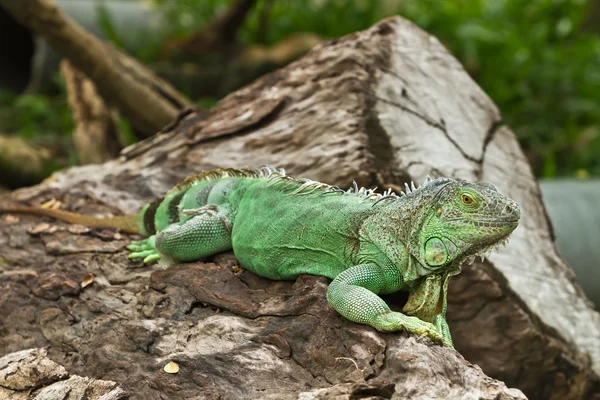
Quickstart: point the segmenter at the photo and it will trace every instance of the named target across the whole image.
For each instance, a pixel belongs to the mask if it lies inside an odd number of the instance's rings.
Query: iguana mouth
[[[519,222],[520,219],[514,219],[516,218],[509,219],[489,218],[476,218],[472,220],[479,222],[498,223],[515,223]]]
[[[510,219],[488,218],[453,218],[453,219],[446,220],[450,222],[453,221],[471,222],[482,223],[492,224],[490,225],[505,224],[509,223],[512,224],[516,224],[521,220],[519,219],[513,219],[515,218]]]

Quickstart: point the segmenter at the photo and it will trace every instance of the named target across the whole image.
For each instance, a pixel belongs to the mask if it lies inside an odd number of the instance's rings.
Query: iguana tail
[[[91,227],[103,227],[116,228],[128,233],[146,234],[140,222],[140,214],[134,214],[130,215],[101,218],[80,214],[62,210],[33,207],[0,207],[0,214],[12,213],[48,216],[58,220],[74,224],[79,224]]]

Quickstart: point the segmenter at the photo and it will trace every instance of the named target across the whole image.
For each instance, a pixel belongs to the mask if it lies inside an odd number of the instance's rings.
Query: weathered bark
[[[52,182],[14,193],[10,199],[37,204],[54,196],[74,210],[91,214],[134,210],[146,200],[159,196],[184,176],[205,168],[271,165],[285,168],[289,173],[347,187],[355,180],[362,185],[394,186],[410,180],[421,181],[426,175],[488,180],[520,203],[524,217],[509,246],[482,263],[468,267],[451,282],[449,318],[457,349],[486,373],[524,391],[533,398],[564,399],[600,398],[599,369],[600,317],[589,304],[565,263],[558,257],[535,180],[512,132],[502,125],[497,108],[438,41],[403,19],[393,18],[362,32],[319,46],[302,59],[226,97],[206,115],[191,112],[180,117],[166,132],[125,150],[121,159],[98,166],[77,167],[55,175]],[[109,231],[84,229],[27,217],[13,218],[0,228],[1,270],[1,347],[7,352],[49,345],[50,358],[78,375],[114,381],[141,398],[162,395],[174,397],[287,398],[360,398],[371,396],[402,398],[523,398],[519,392],[487,378],[455,352],[403,333],[383,335],[343,319],[325,304],[325,278],[302,276],[295,282],[271,282],[246,272],[235,274],[228,256],[218,256],[214,263],[185,263],[164,271],[125,260],[126,236]],[[168,375],[160,369],[172,359],[182,367],[177,375]],[[96,276],[94,283],[82,290],[78,285],[89,272]],[[399,295],[389,297],[388,302],[401,306]]]
[[[113,400],[119,400],[127,397],[125,392],[114,382],[92,379],[69,374],[65,369],[48,358],[46,349],[30,349],[12,353],[0,358],[0,398],[12,400],[28,399],[45,400],[67,399],[76,400],[92,399]]]
[[[192,105],[189,101],[169,84],[161,79],[139,62],[92,35],[59,10],[51,0],[0,0],[0,6],[9,12],[24,26],[47,39],[49,44],[94,82],[103,98],[108,102],[114,104],[125,117],[129,119],[134,127],[148,137],[161,129],[178,115],[181,110]]]
[[[116,109],[107,105],[99,95],[96,87],[92,81],[70,64],[68,60],[62,60],[60,67],[61,74],[66,84],[69,105],[72,111],[75,124],[73,137],[80,164],[100,163],[116,158],[121,148],[118,137],[117,119],[119,114]]]

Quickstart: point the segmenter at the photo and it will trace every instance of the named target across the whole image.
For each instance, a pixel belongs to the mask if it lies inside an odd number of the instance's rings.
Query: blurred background
[[[113,45],[124,50],[169,82],[201,108],[208,108],[225,95],[261,76],[296,59],[321,42],[367,28],[386,16],[401,15],[440,39],[460,61],[469,73],[500,108],[505,122],[515,131],[537,177],[541,179],[541,186],[556,233],[559,250],[574,267],[589,297],[600,305],[600,273],[594,261],[600,259],[600,211],[600,187],[594,178],[600,176],[600,0],[237,0],[55,0],[60,8],[72,18]],[[33,184],[42,180],[54,170],[91,161],[76,146],[73,133],[75,128],[73,113],[69,106],[65,79],[59,67],[60,58],[44,40],[37,37],[18,23],[0,6],[0,186],[7,190]],[[116,114],[115,141],[120,149],[143,137],[127,119]]]

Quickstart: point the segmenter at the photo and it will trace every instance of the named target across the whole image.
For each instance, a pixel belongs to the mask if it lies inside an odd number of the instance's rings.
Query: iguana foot
[[[161,255],[157,250],[155,246],[155,236],[152,236],[144,240],[138,241],[133,241],[126,247],[133,252],[127,257],[131,259],[143,258],[143,263],[151,263],[157,261],[161,259]]]
[[[447,341],[445,337],[439,332],[433,324],[423,321],[416,317],[408,316],[398,312],[390,312],[379,315],[372,325],[381,332],[390,332],[404,330],[417,335],[430,337],[433,341],[452,348],[452,343]]]
[[[437,331],[442,335],[443,339],[443,343],[445,347],[454,348],[453,343],[448,325],[443,315],[436,315],[436,319],[433,323]]]

